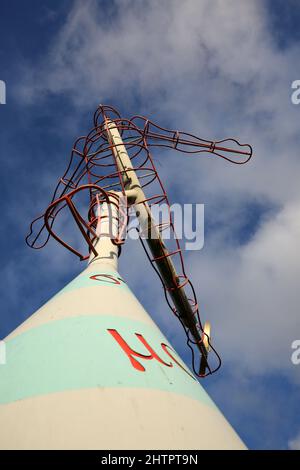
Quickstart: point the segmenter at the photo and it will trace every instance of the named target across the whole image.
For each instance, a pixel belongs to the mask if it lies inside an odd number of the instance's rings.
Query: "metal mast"
[[[169,202],[150,153],[150,147],[167,147],[187,153],[198,154],[205,151],[240,165],[251,159],[252,149],[232,139],[217,142],[204,140],[189,134],[162,128],[140,116],[125,120],[112,107],[100,106],[94,115],[94,126],[90,133],[75,142],[67,170],[59,180],[51,202],[45,213],[33,222],[27,243],[34,248],[42,248],[51,236],[83,260],[88,260],[88,267],[6,338],[7,364],[0,366],[0,448],[13,449],[245,449],[243,443],[196,379],[216,371],[219,366],[211,365],[209,350],[216,353],[210,342],[209,327],[202,328],[195,292],[184,268],[182,251],[175,235],[175,249],[162,238],[161,229],[152,216],[152,205]],[[199,365],[190,371],[128,287],[126,281],[118,272],[118,257],[125,240],[129,206],[133,207],[139,222],[140,236],[145,239],[149,249],[148,256],[161,278],[169,306],[183,325],[189,344],[200,353]],[[64,241],[67,233],[56,231],[68,223],[54,224],[64,214],[73,218],[88,248]],[[170,214],[166,225],[175,233],[172,219]],[[88,212],[84,211],[87,197],[89,202]]]
[[[162,277],[165,281],[166,286],[174,303],[176,310],[186,326],[191,332],[196,341],[196,344],[201,354],[200,374],[204,376],[207,363],[207,357],[208,351],[203,340],[203,336],[199,331],[193,309],[186,295],[184,288],[178,288],[180,285],[180,280],[173,263],[155,222],[152,217],[151,211],[139,180],[134,169],[123,142],[117,127],[113,122],[107,119],[106,125],[112,150],[114,154],[118,168],[122,176],[125,188],[135,192],[135,201],[134,208],[140,224],[140,229],[141,235],[145,235],[146,240],[152,253],[153,259]]]

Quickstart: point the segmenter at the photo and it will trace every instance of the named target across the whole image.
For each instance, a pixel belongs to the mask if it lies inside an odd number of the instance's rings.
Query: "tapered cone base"
[[[186,366],[177,355],[166,339],[131,292],[121,276],[103,263],[94,263],[6,338],[6,364],[0,366],[0,448],[5,449],[244,449],[245,446]]]

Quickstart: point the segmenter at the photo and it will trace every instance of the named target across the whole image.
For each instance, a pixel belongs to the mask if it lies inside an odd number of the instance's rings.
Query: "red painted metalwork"
[[[168,208],[168,220],[156,225],[161,234],[168,227],[172,235],[169,240],[164,240],[165,247],[161,246],[161,256],[152,258],[142,240],[145,251],[154,268],[157,261],[170,256],[178,274],[168,286],[160,275],[167,302],[184,327],[193,356],[193,368],[196,375],[201,376],[195,369],[193,345],[199,344],[183,322],[172,302],[169,292],[183,288],[188,290],[187,295],[199,329],[203,333],[195,291],[186,273],[181,247],[175,232],[168,198],[150,151],[151,147],[165,147],[189,154],[206,153],[220,157],[232,163],[243,164],[249,161],[252,155],[252,147],[246,144],[241,144],[235,139],[213,141],[202,139],[192,134],[166,129],[142,116],[134,116],[130,119],[122,118],[116,109],[100,104],[94,115],[94,126],[87,136],[81,137],[75,141],[67,168],[63,176],[59,179],[50,204],[46,211],[31,223],[30,232],[26,239],[28,245],[36,249],[44,247],[51,236],[82,260],[88,259],[91,253],[98,255],[93,243],[97,237],[96,229],[99,218],[98,207],[104,202],[114,201],[118,207],[118,198],[114,192],[125,194],[124,176],[130,177],[130,170],[118,168],[112,147],[107,135],[106,119],[113,121],[117,127],[145,194],[145,200],[150,208],[157,204],[166,203]],[[78,248],[66,240],[67,233],[57,234],[59,226],[58,220],[66,211],[72,215],[87,246],[86,252],[82,247]],[[124,233],[120,233],[111,241],[118,245],[124,244]],[[207,365],[210,374],[218,369],[221,363],[220,359],[214,348],[210,345],[216,355],[218,363],[214,368]],[[61,232],[65,231],[69,224],[60,224]]]

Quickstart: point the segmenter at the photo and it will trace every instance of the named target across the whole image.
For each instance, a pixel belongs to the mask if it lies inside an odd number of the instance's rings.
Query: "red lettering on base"
[[[109,333],[111,334],[121,347],[128,357],[133,367],[138,370],[144,372],[145,370],[144,366],[140,362],[135,359],[135,356],[146,360],[150,360],[155,359],[162,364],[168,367],[173,367],[173,363],[168,363],[162,360],[158,355],[148,343],[142,335],[138,333],[135,333],[136,336],[149,352],[149,355],[142,354],[132,349],[122,337],[115,329],[108,329]]]
[[[139,371],[145,372],[145,367],[135,358],[137,357],[146,360],[150,360],[154,359],[165,366],[169,367],[173,367],[173,362],[168,363],[163,360],[153,349],[142,335],[138,333],[135,333],[136,336],[145,347],[150,354],[143,354],[138,352],[131,348],[128,344],[118,332],[117,330],[113,329],[108,329],[108,331],[113,337],[117,342],[126,354],[130,361],[133,367]],[[171,360],[175,363],[186,373],[194,380],[196,380],[194,376],[174,357],[175,351],[168,345],[164,343],[161,343],[161,347]]]

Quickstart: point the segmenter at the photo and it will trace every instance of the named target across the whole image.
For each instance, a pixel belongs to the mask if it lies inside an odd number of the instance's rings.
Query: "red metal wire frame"
[[[106,216],[100,216],[100,209],[102,203],[107,202],[107,195],[109,198],[109,203],[108,210],[111,214],[111,205],[115,206],[117,210],[114,216],[115,221],[118,226],[118,231],[116,235],[114,235],[112,229],[110,229],[110,233],[112,243],[116,245],[121,245],[125,243],[127,225],[128,221],[128,206],[125,207],[125,212],[123,211],[123,207],[120,207],[120,195],[110,192],[105,191],[105,197],[100,197],[98,192],[91,201],[88,213],[88,221],[89,219],[88,227],[93,228],[96,232],[99,225],[100,220],[106,217],[110,218],[110,214]],[[96,234],[98,238],[100,235]],[[92,243],[95,241],[92,239]]]
[[[196,302],[196,296],[195,291],[191,282],[192,281],[188,281],[192,291],[193,298],[189,300],[193,310],[195,316],[198,322],[199,329],[202,333],[202,338],[201,343],[205,337],[208,342],[210,350],[214,353],[217,361],[217,365],[213,368],[212,368],[207,361],[207,366],[208,372],[203,374],[198,372],[195,363],[195,351],[192,345],[197,345],[197,342],[194,341],[189,330],[186,326],[181,317],[176,310],[176,309],[172,304],[172,300],[170,297],[164,281],[155,265],[152,262],[151,264],[153,268],[156,272],[161,282],[163,288],[166,301],[168,306],[173,313],[180,322],[184,331],[186,335],[186,342],[191,352],[192,360],[192,368],[195,375],[200,378],[203,378],[216,372],[220,369],[222,362],[221,357],[211,343],[211,339],[209,337],[204,331],[201,323],[198,305]],[[151,257],[141,237],[140,236],[140,240],[146,255],[151,263],[151,258]]]
[[[53,237],[55,239],[65,247],[75,254],[80,257],[80,260],[87,259],[87,256],[85,257],[69,244],[64,241],[61,237],[59,237],[53,229],[53,224],[52,220],[55,219],[54,212],[57,216],[57,208],[61,203],[65,203],[63,207],[67,206],[70,210],[73,217],[81,233],[89,247],[90,251],[92,251],[96,257],[98,254],[94,246],[90,237],[91,233],[94,239],[98,237],[93,226],[94,222],[94,219],[88,222],[81,216],[72,200],[73,197],[81,191],[95,189],[99,193],[100,193],[104,201],[109,204],[110,203],[109,194],[97,185],[91,184],[81,185],[81,186],[62,196],[50,204],[44,214],[44,220],[45,226],[48,231]],[[49,223],[49,218],[52,221]]]
[[[171,247],[171,242],[159,239],[162,255],[154,259],[146,252],[151,264],[155,269],[155,262],[164,257],[171,257],[178,273],[172,280],[171,286],[162,281],[167,302],[174,313],[182,323],[187,336],[187,343],[192,351],[194,372],[199,376],[194,366],[194,353],[192,345],[196,344],[172,303],[169,293],[173,290],[184,288],[191,291],[187,295],[203,338],[204,333],[201,322],[195,291],[186,273],[180,244],[175,232],[171,210],[168,198],[150,152],[150,147],[163,147],[172,148],[187,154],[207,153],[216,155],[232,163],[243,164],[250,160],[252,153],[252,147],[246,144],[240,144],[235,138],[216,141],[202,139],[192,134],[166,129],[141,116],[135,116],[129,120],[122,118],[113,107],[100,105],[94,115],[94,126],[87,136],[78,138],[74,144],[66,171],[57,183],[50,205],[45,212],[31,223],[30,232],[26,239],[29,246],[38,249],[44,247],[51,235],[60,243],[83,260],[89,258],[91,251],[96,257],[97,253],[94,245],[99,215],[99,204],[111,201],[119,208],[115,192],[126,195],[124,177],[130,178],[130,171],[136,171],[145,194],[145,200],[141,202],[151,207],[156,204],[166,203],[168,210],[168,220],[162,224],[155,224],[160,233],[162,225],[171,229],[174,247]],[[62,239],[53,229],[53,225],[59,213],[66,208],[70,211],[87,245],[88,253],[84,254]],[[107,131],[107,118],[114,122],[119,131],[133,166],[133,170],[119,169],[113,149],[116,145],[111,140]],[[89,208],[86,218],[81,216],[73,201],[74,196],[83,195],[87,190],[89,194]],[[124,243],[124,223],[118,235],[113,241],[117,245]],[[214,348],[210,345],[219,362],[215,370],[220,367],[220,358]],[[237,146],[232,149],[225,145],[226,141]],[[121,214],[126,226],[128,214]],[[40,224],[37,231],[33,234],[34,226]],[[209,373],[214,372],[208,364]]]
[[[179,149],[178,144],[198,146],[206,146],[201,150],[198,149],[191,153],[200,152],[209,151],[235,163],[245,163],[245,161],[241,162],[236,162],[216,152],[218,148],[215,142],[199,139],[191,134],[183,133],[179,133],[178,131],[168,130],[156,125],[142,116],[136,116],[132,119],[141,119],[144,123],[144,127],[142,131],[135,126],[132,126],[132,122],[124,119],[117,119],[121,122],[119,126],[121,132],[125,130],[132,129],[139,133],[145,144],[143,145],[135,139],[130,145],[140,146],[139,150],[136,154],[132,156],[132,159],[136,157],[145,146],[146,138],[150,139],[161,139],[169,142],[169,144],[153,143],[146,142],[148,146],[164,146],[177,149],[187,153],[192,152],[184,149]],[[61,194],[62,195],[70,188],[75,188],[83,178],[87,174],[88,183],[92,183],[92,176],[97,176],[92,171],[93,166],[97,165],[96,161],[92,157],[105,152],[107,148],[102,148],[99,152],[95,152],[94,155],[89,155],[89,150],[92,144],[100,137],[107,141],[107,139],[103,131],[103,122],[100,126],[97,122],[97,128],[94,128],[86,138],[80,137],[75,144],[68,167],[64,175],[60,180],[58,184],[52,200],[56,197],[60,183],[66,187]],[[79,155],[84,159],[85,167],[81,173],[79,170],[82,165],[82,161],[80,161],[70,177],[66,178],[68,171],[71,166],[74,155]],[[152,179],[142,186],[151,184],[158,176],[153,163],[150,172],[152,171]],[[84,138],[85,142],[83,153],[77,150],[76,144]],[[151,125],[170,135],[162,135],[149,130]],[[243,155],[247,155],[247,161],[251,158],[252,150],[250,146],[246,146],[249,148],[249,152],[238,152]],[[194,141],[179,138],[181,134],[194,139]],[[107,166],[114,166],[115,162],[106,164],[101,163],[100,167]],[[143,170],[143,164],[134,170]],[[110,155],[104,155],[98,159],[108,158]],[[237,153],[235,149],[224,149],[230,151]],[[120,181],[120,173],[117,169],[117,175]],[[35,247],[36,238],[31,244]],[[99,130],[102,126],[102,135],[100,135]],[[232,139],[231,140],[239,145],[236,140]],[[50,239],[48,237],[42,246]],[[144,163],[148,160],[147,154]],[[225,147],[219,147],[223,150]],[[218,142],[226,142],[224,140]],[[117,116],[118,114],[115,110]]]
[[[184,153],[191,154],[206,152],[212,153],[234,164],[246,164],[251,158],[253,153],[252,148],[249,144],[241,144],[236,139],[230,138],[216,141],[203,139],[192,134],[175,130],[171,130],[159,126],[145,117],[137,115],[131,118],[131,122],[138,120],[144,123],[144,133],[147,138],[148,143],[148,147],[153,146],[172,148]],[[245,157],[245,159],[241,161],[237,161],[225,155],[229,153]],[[231,142],[236,145],[236,148],[228,147],[220,145],[226,142]],[[186,150],[183,148],[179,148],[179,145],[185,146],[196,147],[198,150]],[[164,134],[151,130],[151,127],[163,132]],[[158,140],[158,143],[151,143],[151,140]],[[159,141],[165,141],[165,144],[159,143]],[[244,146],[246,150],[241,150]]]

